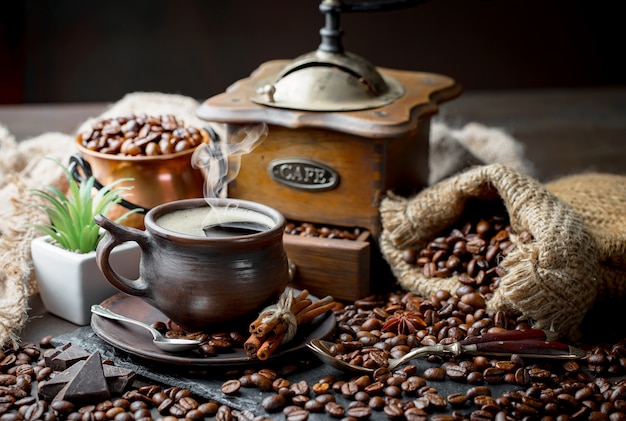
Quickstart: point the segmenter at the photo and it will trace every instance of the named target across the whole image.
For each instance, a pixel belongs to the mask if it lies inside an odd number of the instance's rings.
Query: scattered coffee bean
[[[235,379],[231,379],[223,383],[221,387],[221,391],[226,395],[234,395],[238,393],[241,387],[241,383],[239,380]]]

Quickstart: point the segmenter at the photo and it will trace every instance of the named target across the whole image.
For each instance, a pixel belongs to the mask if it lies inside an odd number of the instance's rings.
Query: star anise
[[[395,313],[389,317],[387,319],[382,327],[382,332],[392,332],[403,335],[412,334],[419,330],[427,327],[426,323],[418,313],[409,311],[402,311]]]

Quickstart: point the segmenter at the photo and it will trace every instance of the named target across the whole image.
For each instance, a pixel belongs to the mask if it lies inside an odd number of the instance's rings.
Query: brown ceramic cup
[[[147,229],[141,230],[117,224],[103,215],[97,215],[94,220],[108,232],[97,247],[97,263],[109,282],[124,293],[140,297],[186,330],[202,329],[212,324],[234,321],[259,310],[264,306],[275,302],[289,282],[289,265],[283,245],[283,234],[286,222],[284,216],[276,210],[258,203],[234,199],[212,199],[210,207],[205,199],[186,199],[158,205],[147,213],[144,222]],[[118,245],[130,241],[138,243],[141,249],[138,279],[128,279],[114,270],[109,261],[110,252]],[[228,230],[207,237],[202,228],[216,223],[216,219],[206,219],[212,209],[218,210],[218,222],[227,227],[229,222],[251,223],[258,230],[252,233]]]

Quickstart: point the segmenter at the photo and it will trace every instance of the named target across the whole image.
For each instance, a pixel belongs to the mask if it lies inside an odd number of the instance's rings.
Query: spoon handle
[[[527,329],[523,330],[509,330],[501,332],[486,333],[479,336],[475,336],[464,339],[459,342],[463,345],[475,344],[487,342],[500,341],[538,340],[550,341],[556,339],[557,335],[556,332],[540,329]]]
[[[437,345],[426,346],[415,348],[398,358],[393,360],[393,363],[390,364],[390,369],[396,368],[413,359],[431,355],[444,355],[446,354],[454,356],[460,355],[462,348],[458,342],[449,345],[435,344]]]
[[[576,348],[563,343],[538,340],[520,340],[511,342],[497,341],[467,345],[463,347],[463,353],[498,355],[505,355],[518,354],[524,356],[531,356],[543,358],[579,358],[585,354]]]
[[[161,335],[160,332],[151,326],[138,320],[132,319],[114,312],[100,305],[95,304],[91,308],[91,312],[100,316],[110,319],[131,323],[142,327],[150,331],[154,339],[158,339]]]

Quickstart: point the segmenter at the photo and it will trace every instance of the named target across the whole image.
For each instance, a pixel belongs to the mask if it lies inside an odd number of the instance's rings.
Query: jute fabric
[[[580,337],[580,327],[586,313],[598,302],[623,299],[626,288],[625,242],[626,177],[602,174],[581,174],[542,184],[531,177],[501,164],[490,164],[471,168],[425,189],[413,197],[406,198],[390,195],[381,202],[382,231],[380,240],[381,250],[402,288],[429,297],[439,289],[454,291],[460,285],[457,275],[442,279],[426,278],[418,266],[405,263],[401,255],[407,247],[421,248],[463,217],[469,200],[502,202],[509,216],[513,233],[528,231],[535,239],[529,243],[521,244],[516,234],[510,237],[516,248],[499,263],[506,272],[488,305],[489,310],[505,310],[531,322],[535,327],[554,330],[571,339]]]

